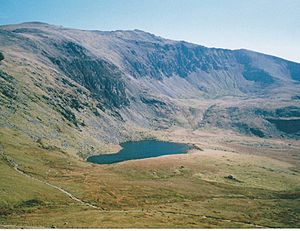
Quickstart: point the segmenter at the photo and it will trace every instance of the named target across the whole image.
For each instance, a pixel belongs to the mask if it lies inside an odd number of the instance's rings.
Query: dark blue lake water
[[[130,160],[141,159],[166,155],[173,154],[180,154],[187,153],[190,148],[190,146],[186,144],[182,144],[178,143],[168,142],[153,140],[144,140],[140,141],[133,141],[121,143],[122,149],[118,152],[113,154],[97,155],[89,157],[86,161],[99,164],[110,164]]]

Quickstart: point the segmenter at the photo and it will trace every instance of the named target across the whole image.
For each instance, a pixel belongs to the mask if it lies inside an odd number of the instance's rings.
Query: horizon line
[[[170,40],[176,42],[183,42],[188,43],[194,45],[201,46],[210,49],[218,49],[234,51],[238,51],[242,50],[246,51],[253,52],[265,55],[270,56],[281,59],[291,62],[295,63],[300,64],[300,61],[292,60],[291,59],[276,55],[253,49],[245,48],[244,47],[232,49],[233,48],[220,47],[210,46],[199,44],[199,43],[187,40],[177,39],[167,38],[153,33],[146,30],[136,28],[134,29],[123,29],[109,30],[91,29],[71,27],[66,26],[62,25],[52,24],[47,22],[39,21],[23,21],[23,22],[7,24],[0,24],[0,27],[10,26],[14,26],[24,24],[40,24],[58,27],[71,30],[79,30],[83,31],[96,32],[96,31],[101,32],[106,32],[131,31],[139,31],[145,33],[147,33],[166,40]]]

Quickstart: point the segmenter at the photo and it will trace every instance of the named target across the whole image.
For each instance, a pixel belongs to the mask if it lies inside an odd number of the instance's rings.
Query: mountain
[[[246,50],[233,50],[210,48],[181,41],[168,40],[140,30],[103,32],[72,29],[36,22],[0,26],[0,100],[0,128],[9,129],[25,134],[43,146],[77,150],[79,155],[85,156],[92,152],[102,149],[105,143],[117,143],[126,140],[152,136],[152,131],[181,127],[196,130],[209,130],[213,129],[232,130],[238,133],[266,138],[271,137],[282,137],[296,139],[300,138],[300,64],[272,56]]]

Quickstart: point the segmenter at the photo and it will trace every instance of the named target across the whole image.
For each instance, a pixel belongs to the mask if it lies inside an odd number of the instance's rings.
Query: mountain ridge
[[[154,33],[140,29],[137,28],[133,29],[123,29],[109,30],[87,29],[79,29],[72,27],[66,27],[61,25],[57,25],[39,21],[30,21],[26,22],[9,24],[5,25],[5,24],[0,25],[0,27],[7,28],[16,26],[17,28],[21,25],[31,26],[32,24],[35,25],[49,26],[52,27],[59,29],[70,30],[74,30],[90,32],[110,33],[127,32],[139,32],[145,34],[151,35],[164,40],[167,40],[175,42],[182,42],[193,45],[200,46],[210,49],[234,51],[241,51],[252,52],[276,58],[282,60],[288,61],[293,63],[300,64],[300,62],[277,56],[272,54],[268,54],[264,52],[254,50],[246,48],[240,48],[232,49],[220,47],[211,47],[199,44],[195,42],[188,41],[180,39],[177,39],[165,38],[159,35],[155,35]]]
[[[50,143],[57,142],[59,147],[64,147],[62,140],[66,141],[68,147],[75,147],[81,150],[96,147],[99,142],[112,142],[117,143],[124,140],[136,139],[154,130],[169,129],[173,127],[182,127],[192,129],[228,129],[243,134],[264,137],[278,137],[295,138],[299,137],[299,131],[290,133],[280,130],[282,119],[290,118],[291,113],[297,117],[291,123],[297,126],[298,120],[299,101],[295,100],[299,96],[300,64],[292,62],[276,57],[242,49],[234,50],[207,47],[186,42],[165,39],[141,30],[105,32],[70,29],[37,22],[13,25],[0,26],[0,51],[5,55],[0,64],[2,85],[1,90],[2,108],[2,127],[12,126],[30,135],[37,140],[42,137]],[[53,114],[54,121],[49,122],[44,111]],[[15,99],[9,96],[9,91],[15,92]],[[284,110],[280,115],[275,113],[277,109]],[[70,138],[69,134],[76,134],[77,138]],[[29,106],[20,106],[21,102]],[[36,111],[29,111],[30,106]],[[16,105],[21,108],[16,110]],[[13,113],[10,108],[15,108]],[[33,125],[27,130],[28,125]]]

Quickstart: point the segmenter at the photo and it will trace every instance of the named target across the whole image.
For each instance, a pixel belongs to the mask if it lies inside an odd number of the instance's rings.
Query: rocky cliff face
[[[54,139],[60,140],[61,146],[71,146],[69,134],[75,134],[75,140],[82,139],[81,146],[92,146],[99,140],[107,142],[117,142],[137,136],[136,131],[140,129],[164,129],[176,126],[198,129],[208,129],[215,127],[234,130],[241,133],[263,137],[284,136],[294,138],[299,137],[299,130],[282,129],[282,123],[292,123],[297,127],[300,109],[299,104],[300,64],[267,55],[245,50],[230,50],[209,48],[185,42],[168,40],[139,30],[106,32],[69,29],[41,23],[26,23],[0,27],[1,109],[1,126],[16,128],[37,138]],[[277,114],[278,110],[288,114],[293,113],[293,117]]]
[[[62,43],[53,43],[54,49],[57,49],[64,55],[55,57],[50,55],[48,57],[54,65],[55,65],[67,76],[89,90],[93,95],[103,106],[111,108],[119,108],[128,105],[129,101],[125,92],[125,85],[122,79],[122,74],[115,65],[100,58],[94,57],[83,47],[73,42],[64,42]]]

